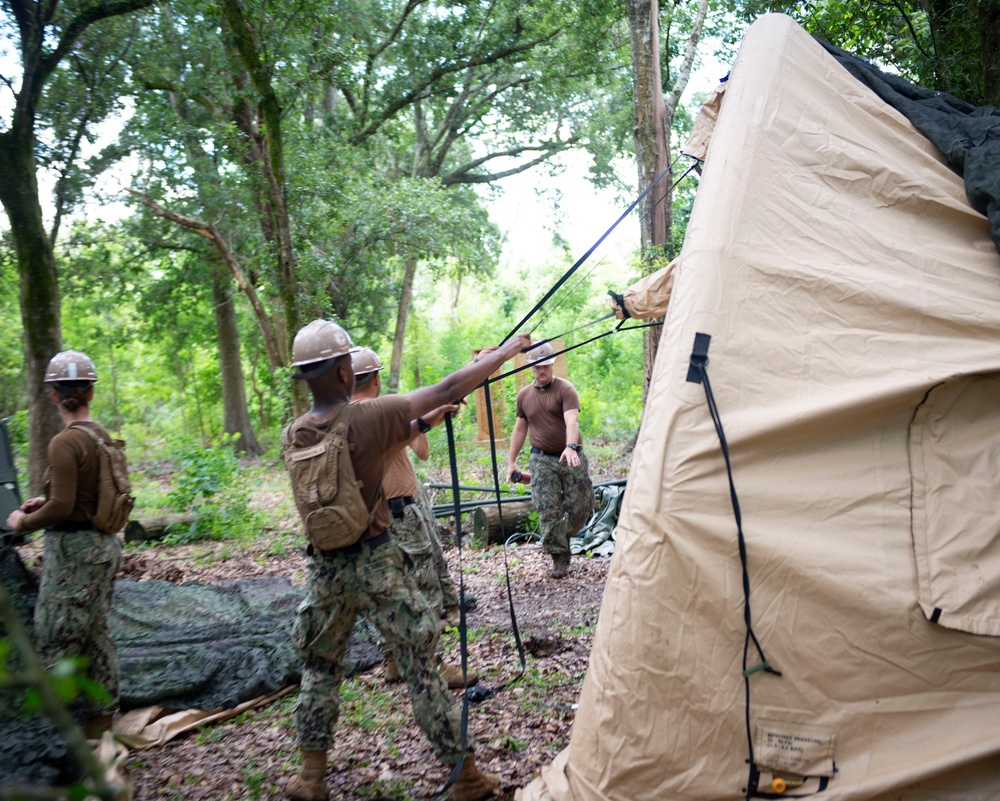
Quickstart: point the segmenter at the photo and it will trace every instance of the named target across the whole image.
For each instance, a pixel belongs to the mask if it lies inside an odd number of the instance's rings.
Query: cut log
[[[508,537],[517,532],[523,532],[529,530],[529,518],[533,508],[530,501],[503,504],[503,532],[500,528],[500,516],[496,505],[483,506],[475,509],[473,515],[474,533],[477,540],[486,545],[502,545]]]
[[[152,540],[159,540],[168,534],[171,527],[178,528],[191,525],[194,519],[192,513],[179,513],[166,515],[138,520],[130,520],[125,527],[124,533],[126,542],[138,542]]]

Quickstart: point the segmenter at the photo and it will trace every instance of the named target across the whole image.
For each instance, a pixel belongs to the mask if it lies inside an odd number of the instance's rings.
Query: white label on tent
[[[834,769],[834,756],[836,741],[836,731],[825,727],[765,719],[761,719],[756,722],[754,733],[754,758],[758,767],[798,774],[804,776],[832,776]]]

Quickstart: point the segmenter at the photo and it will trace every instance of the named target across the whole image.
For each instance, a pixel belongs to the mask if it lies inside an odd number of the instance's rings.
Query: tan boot
[[[464,682],[460,666],[449,664],[442,661],[439,664],[439,673],[446,682],[450,689],[460,689],[466,686],[472,686],[478,683],[478,674],[474,671],[467,669],[466,678]]]
[[[388,683],[397,683],[403,680],[394,657],[391,653],[387,657],[384,675],[385,679]]]
[[[325,778],[325,773],[327,761],[327,752],[323,750],[319,751],[301,750],[302,765],[299,775],[291,779],[286,788],[286,793],[288,797],[297,801],[327,801],[329,796]]]
[[[570,563],[570,554],[553,554],[553,568],[550,575],[553,578],[561,579],[567,576]]]
[[[465,759],[460,774],[451,788],[449,795],[450,801],[481,801],[491,796],[500,785],[500,777],[494,774],[480,771],[477,767],[473,756],[469,755]]]

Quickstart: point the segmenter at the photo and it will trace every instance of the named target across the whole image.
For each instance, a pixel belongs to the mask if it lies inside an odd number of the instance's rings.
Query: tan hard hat
[[[554,350],[552,344],[545,342],[527,351],[527,356],[528,362],[535,367],[551,365],[555,362]]]
[[[352,362],[355,375],[362,375],[367,373],[381,371],[384,367],[375,351],[367,347],[363,347],[352,353]]]
[[[80,352],[73,350],[66,350],[58,353],[50,360],[42,383],[51,383],[75,381],[96,382],[98,379],[94,365],[90,358]]]
[[[292,366],[296,367],[312,363],[329,360],[356,351],[350,337],[342,327],[328,320],[318,319],[311,322],[300,330],[294,338],[292,352]]]

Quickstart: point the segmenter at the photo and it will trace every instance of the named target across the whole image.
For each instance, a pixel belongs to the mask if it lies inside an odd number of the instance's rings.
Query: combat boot
[[[551,578],[561,579],[567,576],[570,563],[570,554],[553,554],[553,568],[550,574]]]
[[[446,681],[449,689],[460,689],[466,686],[472,686],[478,683],[478,674],[472,670],[467,670],[464,682],[460,666],[454,665],[441,661],[438,668],[440,676]]]
[[[327,761],[327,750],[301,750],[302,765],[299,775],[291,779],[286,788],[286,795],[295,801],[327,801],[329,796],[325,778],[325,773]]]
[[[480,771],[476,765],[473,755],[468,755],[465,759],[460,773],[450,790],[449,797],[450,801],[481,801],[491,796],[500,785],[500,777],[494,774]]]
[[[393,654],[389,654],[387,658],[384,674],[385,680],[389,683],[397,683],[402,681],[402,676],[400,673]]]

